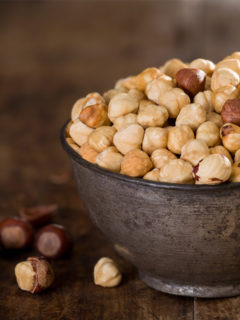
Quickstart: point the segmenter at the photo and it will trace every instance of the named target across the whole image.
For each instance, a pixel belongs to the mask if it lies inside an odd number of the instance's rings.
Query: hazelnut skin
[[[198,92],[203,91],[204,91],[205,86],[206,74],[205,72],[199,69],[191,68],[183,68],[177,72],[176,77],[177,82],[177,86],[185,91],[190,97],[194,97]]]
[[[35,245],[40,254],[48,258],[51,258],[56,259],[61,257],[65,255],[70,249],[72,245],[72,242],[70,236],[67,232],[65,228],[63,226],[55,224],[51,224],[42,228],[37,232],[35,240]]]
[[[48,288],[52,283],[54,279],[54,272],[49,262],[45,258],[39,257],[30,257],[25,261],[18,263],[15,268],[15,274],[18,285],[21,290],[27,291],[33,294],[38,293]]]
[[[0,241],[2,245],[5,249],[19,249],[24,248],[30,245],[33,239],[33,231],[31,225],[26,221],[20,218],[14,217],[12,218],[8,218],[3,220],[0,224]]]
[[[238,125],[240,125],[240,98],[235,98],[237,99],[228,99],[224,104],[221,113],[222,119],[224,123],[228,123],[226,122],[232,123]]]

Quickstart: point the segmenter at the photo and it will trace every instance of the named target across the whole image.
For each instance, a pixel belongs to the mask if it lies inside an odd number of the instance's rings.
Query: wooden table
[[[233,4],[181,1],[107,1],[59,2],[0,2],[0,9],[0,162],[0,217],[17,215],[21,207],[42,204],[57,203],[60,209],[55,221],[66,226],[74,236],[75,246],[70,257],[54,262],[56,281],[51,289],[39,295],[34,296],[19,290],[14,277],[14,267],[16,263],[34,254],[33,250],[16,253],[4,253],[0,259],[0,318],[5,320],[42,319],[120,320],[124,319],[167,320],[214,320],[240,320],[240,298],[206,300],[172,296],[150,289],[139,280],[135,270],[117,257],[112,247],[91,223],[82,206],[70,170],[68,160],[59,143],[59,129],[69,117],[71,106],[75,100],[90,91],[103,91],[110,87],[119,78],[139,71],[147,66],[160,66],[166,59],[176,56],[188,61],[201,55],[216,60],[239,48],[239,4]],[[100,256],[111,256],[123,265],[125,272],[123,283],[117,288],[106,289],[93,285],[92,272],[95,263]]]

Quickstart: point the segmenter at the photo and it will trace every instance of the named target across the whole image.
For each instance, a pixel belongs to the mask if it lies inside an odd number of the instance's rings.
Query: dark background
[[[4,254],[0,259],[0,319],[79,319],[98,320],[109,319],[168,320],[209,319],[240,320],[240,298],[209,300],[182,298],[166,295],[150,289],[139,281],[135,271],[129,266],[125,266],[126,272],[123,284],[117,289],[104,289],[94,286],[92,280],[92,269],[99,256],[110,256],[121,262],[115,254],[113,249],[91,223],[83,209],[70,173],[68,160],[59,143],[59,129],[69,117],[72,104],[83,95],[91,91],[103,91],[111,88],[116,80],[127,75],[137,73],[149,66],[159,66],[169,59],[175,57],[188,61],[198,57],[204,57],[216,61],[233,52],[239,50],[240,6],[239,1],[113,1],[62,1],[0,2],[0,217],[17,215],[21,207],[39,204],[58,203],[59,211],[55,221],[64,224],[71,232],[75,240],[75,248],[69,258],[54,262],[57,277],[53,288],[39,296],[32,296],[19,290],[15,282],[13,269],[15,264],[34,252],[30,251],[14,254]]]

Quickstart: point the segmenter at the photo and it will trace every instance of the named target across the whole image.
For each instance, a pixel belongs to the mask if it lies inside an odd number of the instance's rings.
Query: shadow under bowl
[[[228,297],[240,294],[240,183],[227,183],[215,186],[203,185],[192,185],[161,183],[130,177],[103,169],[81,158],[68,144],[65,137],[66,124],[61,130],[61,141],[64,149],[69,156],[80,195],[82,201],[93,222],[114,245],[117,252],[137,267],[141,279],[149,286],[163,292],[179,295],[197,297]]]

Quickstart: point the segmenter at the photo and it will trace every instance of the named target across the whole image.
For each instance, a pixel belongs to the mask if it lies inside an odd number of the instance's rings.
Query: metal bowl
[[[224,297],[240,295],[240,183],[227,183],[215,186],[203,185],[189,185],[153,182],[141,179],[133,178],[103,169],[82,159],[67,143],[65,137],[66,124],[61,130],[61,141],[64,149],[69,156],[82,201],[92,220],[103,233],[114,245],[119,254],[131,262],[137,267],[140,277],[147,285],[160,291],[178,295],[197,297]]]

